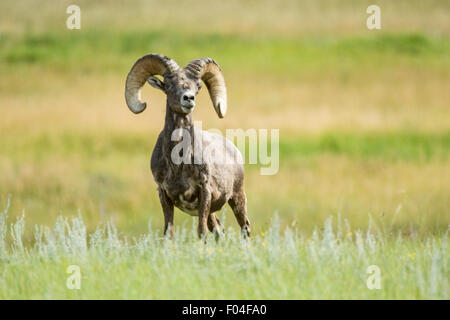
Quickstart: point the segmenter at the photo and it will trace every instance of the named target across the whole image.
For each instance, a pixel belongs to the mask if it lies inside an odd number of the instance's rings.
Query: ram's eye
[[[197,84],[197,88],[199,91],[202,87],[202,84],[203,83],[199,82]]]

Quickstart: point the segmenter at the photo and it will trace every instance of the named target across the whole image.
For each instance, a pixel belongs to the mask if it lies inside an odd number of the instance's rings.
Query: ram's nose
[[[183,100],[184,101],[194,101],[195,97],[194,95],[189,95],[185,94],[185,96],[184,94],[182,98]]]
[[[188,108],[193,108],[195,105],[195,96],[193,95],[188,95],[186,94],[182,96],[182,102],[181,100],[182,105]]]

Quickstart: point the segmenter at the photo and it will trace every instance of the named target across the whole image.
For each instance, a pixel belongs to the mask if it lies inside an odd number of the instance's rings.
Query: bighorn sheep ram
[[[146,81],[152,86],[163,91],[167,95],[165,125],[157,140],[151,159],[151,169],[158,188],[159,196],[165,218],[164,235],[169,231],[172,238],[174,234],[173,220],[174,216],[174,206],[191,215],[199,217],[198,230],[199,237],[206,235],[207,228],[217,235],[221,233],[220,222],[214,212],[219,210],[228,202],[245,236],[250,236],[250,223],[247,217],[246,197],[243,186],[244,174],[242,156],[232,142],[221,135],[203,131],[193,125],[192,111],[195,105],[195,98],[201,87],[201,80],[206,84],[215,110],[220,118],[224,117],[227,110],[227,99],[225,82],[220,67],[212,58],[203,58],[192,61],[184,68],[180,68],[174,60],[160,54],[148,54],[137,60],[127,75],[125,95],[127,105],[133,113],[138,114],[146,108],[146,103],[140,101],[140,91]],[[185,131],[191,139],[188,148],[183,150],[183,159],[190,160],[175,164],[171,155],[184,136]],[[201,155],[201,161],[195,161],[199,151]],[[162,76],[164,81],[159,80],[156,75]],[[201,146],[200,151],[194,146]],[[223,161],[225,156],[227,161]]]

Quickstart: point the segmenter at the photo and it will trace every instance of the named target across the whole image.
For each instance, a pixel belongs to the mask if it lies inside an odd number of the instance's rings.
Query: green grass
[[[88,234],[81,218],[58,218],[54,228],[35,226],[34,238],[29,245],[23,244],[24,221],[23,217],[12,224],[7,223],[6,210],[0,217],[0,299],[16,299],[84,299],[88,298],[117,299],[192,299],[279,299],[449,299],[447,232],[422,239],[402,236],[385,227],[381,228],[371,225],[368,230],[352,230],[348,221],[328,219],[321,231],[315,231],[310,238],[293,229],[280,230],[278,219],[274,219],[266,232],[255,235],[248,241],[232,229],[227,230],[224,237],[217,242],[210,236],[206,243],[198,240],[195,227],[178,227],[174,240],[160,238],[160,231],[150,227],[147,233],[132,237],[122,234],[109,222],[97,227],[95,232]],[[66,283],[69,276],[66,269],[72,265],[79,266],[81,273],[81,288],[77,290],[68,290]],[[381,289],[368,289],[366,284],[369,276],[367,268],[374,264],[381,270]]]
[[[183,64],[189,62],[193,57],[213,56],[225,70],[245,69],[262,71],[267,74],[277,73],[287,76],[296,77],[293,73],[319,69],[325,72],[330,68],[348,69],[349,65],[378,69],[391,63],[433,64],[436,60],[449,65],[448,53],[450,43],[446,37],[433,37],[425,34],[387,33],[381,35],[333,38],[329,37],[305,37],[297,38],[282,36],[254,36],[235,34],[212,33],[208,34],[188,34],[180,32],[159,30],[124,32],[113,30],[100,30],[53,32],[35,34],[29,33],[22,35],[0,34],[0,67],[7,65],[14,68],[21,66],[38,65],[65,72],[80,69],[87,72],[118,71],[129,69],[130,61],[134,61],[137,57],[150,52],[162,52]]]
[[[287,139],[280,141],[280,158],[288,160],[293,157],[295,158],[314,156],[319,156],[325,154],[340,155],[358,159],[382,159],[385,161],[425,161],[435,159],[446,160],[450,151],[450,133],[438,134],[411,132],[353,133],[330,132],[315,136],[296,137],[296,139]]]
[[[416,161],[447,160],[450,152],[450,132],[442,133],[426,133],[402,131],[398,132],[380,132],[346,133],[337,131],[313,135],[309,134],[301,135],[281,135],[279,149],[281,160],[290,162],[299,158],[319,157],[327,154],[345,156],[351,159],[378,159],[386,161]],[[28,158],[40,161],[56,156],[73,157],[86,157],[92,160],[113,157],[133,158],[147,155],[152,149],[157,137],[146,134],[123,132],[84,132],[66,131],[58,134],[50,133],[33,134],[22,144],[23,136],[0,140],[0,155],[17,160]],[[248,139],[246,153],[248,158]]]

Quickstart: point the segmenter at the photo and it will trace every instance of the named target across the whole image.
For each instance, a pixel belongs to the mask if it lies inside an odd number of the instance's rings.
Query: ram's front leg
[[[164,215],[165,224],[164,229],[164,236],[166,236],[168,231],[170,232],[170,236],[173,240],[174,234],[174,228],[173,224],[174,212],[174,206],[172,202],[165,192],[165,191],[160,188],[158,188],[159,196]]]
[[[211,199],[211,192],[207,186],[202,186],[200,193],[199,200],[199,207],[198,211],[199,215],[198,234],[199,238],[201,238],[207,234],[207,225],[208,217],[210,213]]]

